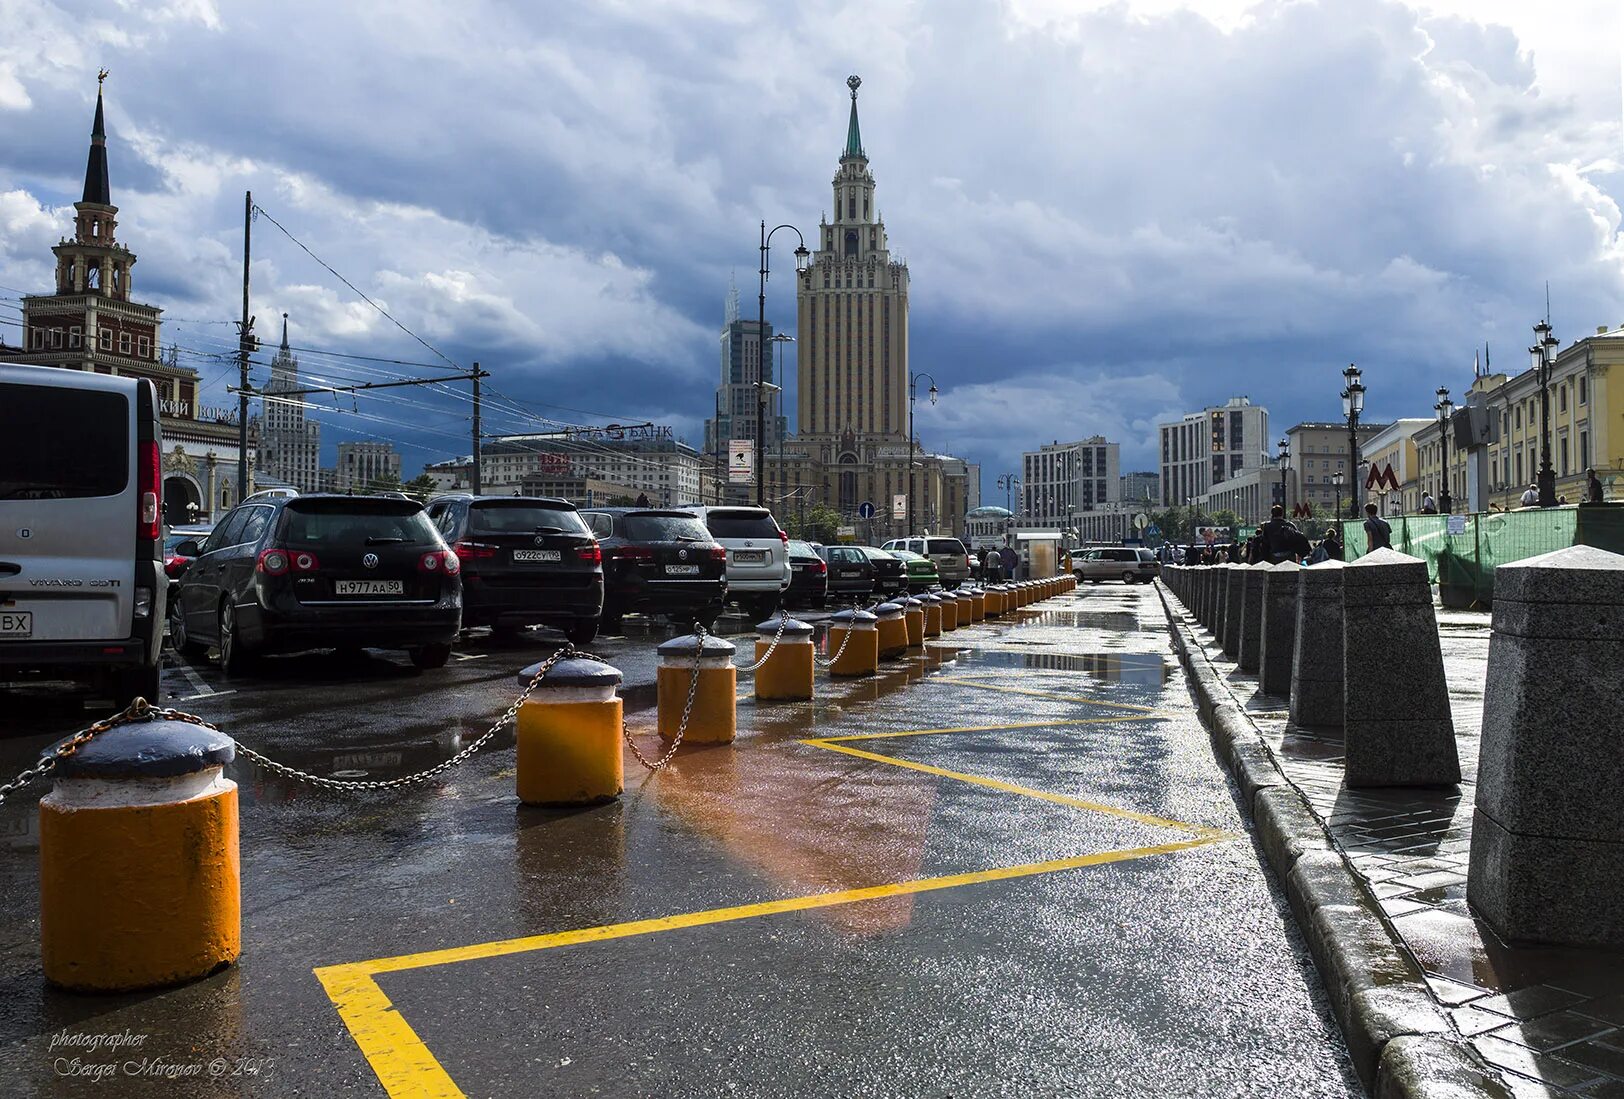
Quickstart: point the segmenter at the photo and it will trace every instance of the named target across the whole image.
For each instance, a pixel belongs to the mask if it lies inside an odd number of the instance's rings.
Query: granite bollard
[[[1619,690],[1618,670],[1624,660],[1624,556],[1587,546],[1576,546],[1497,567],[1468,882],[1468,899],[1486,921],[1506,939],[1624,949],[1624,759],[1618,741],[1624,726],[1624,697]]]
[[[1233,567],[1227,563],[1214,566],[1214,583],[1215,589],[1212,601],[1213,622],[1210,628],[1215,643],[1222,647],[1228,603],[1228,588]]]
[[[1343,583],[1344,561],[1329,560],[1300,569],[1298,573],[1298,606],[1295,630],[1290,698],[1290,721],[1297,726],[1341,727],[1343,719]]]
[[[1256,672],[1259,667],[1262,631],[1264,581],[1274,566],[1265,562],[1245,567],[1242,576],[1243,589],[1241,618],[1238,632],[1239,638],[1238,665],[1243,672]]]
[[[1299,565],[1289,561],[1276,564],[1264,577],[1262,631],[1259,660],[1259,686],[1262,693],[1283,697],[1290,695],[1295,640]]]
[[[1436,786],[1459,783],[1460,771],[1432,592],[1425,561],[1385,547],[1348,564],[1343,571],[1344,706],[1345,782],[1349,787]]]
[[[1226,570],[1226,581],[1224,597],[1222,632],[1220,640],[1224,654],[1238,663],[1240,656],[1240,638],[1245,596],[1245,579],[1249,566],[1231,563]]]

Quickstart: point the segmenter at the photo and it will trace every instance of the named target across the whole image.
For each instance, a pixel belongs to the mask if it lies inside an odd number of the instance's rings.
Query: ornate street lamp
[[[939,391],[936,381],[932,375],[927,372],[910,372],[909,379],[910,444],[909,461],[909,473],[907,491],[907,528],[904,535],[911,538],[914,534],[914,471],[917,449],[917,430],[914,415],[918,379],[923,378],[930,380],[928,395],[931,406],[938,403]]]
[[[1336,491],[1336,508],[1335,513],[1340,519],[1341,513],[1341,491],[1346,479],[1345,474],[1341,471],[1334,472],[1331,478]]]
[[[1280,501],[1283,509],[1288,505],[1287,494],[1287,475],[1289,468],[1289,439],[1283,436],[1278,443],[1280,478]]]
[[[1450,465],[1449,438],[1450,420],[1454,407],[1447,388],[1441,386],[1436,392],[1438,400],[1435,406],[1439,421],[1442,462],[1441,490],[1438,501],[1439,510],[1446,515],[1452,513],[1452,500],[1450,492]]]
[[[764,506],[764,431],[766,398],[765,375],[766,346],[765,331],[765,288],[769,275],[769,258],[771,237],[781,230],[788,229],[796,234],[799,244],[794,253],[797,273],[805,273],[810,255],[800,231],[792,225],[782,224],[769,231],[762,220],[761,224],[757,343],[758,347],[757,404],[754,471],[756,482],[756,506]]]
[[[1343,373],[1345,385],[1341,395],[1344,415],[1348,421],[1349,439],[1349,471],[1351,475],[1349,498],[1349,518],[1357,518],[1359,506],[1359,487],[1357,473],[1359,465],[1359,449],[1357,433],[1358,420],[1363,410],[1365,401],[1365,387],[1362,383],[1362,371],[1351,363]]]
[[[1535,342],[1529,349],[1541,395],[1541,460],[1537,478],[1539,507],[1556,507],[1555,474],[1551,462],[1549,419],[1549,384],[1559,341],[1554,337],[1550,323],[1542,321],[1534,326]]]

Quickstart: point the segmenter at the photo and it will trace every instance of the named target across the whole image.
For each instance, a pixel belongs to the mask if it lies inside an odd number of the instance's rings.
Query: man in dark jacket
[[[1260,528],[1258,535],[1262,548],[1262,560],[1275,564],[1296,559],[1300,554],[1297,548],[1302,539],[1302,535],[1296,526],[1285,518],[1283,505],[1276,504],[1271,507],[1271,518]]]
[[[1363,525],[1367,536],[1367,552],[1392,547],[1390,524],[1379,515],[1378,506],[1374,503],[1366,503],[1365,508],[1366,518]]]
[[[1594,468],[1587,468],[1586,473],[1586,502],[1594,504],[1603,503],[1605,498],[1602,484],[1599,479]]]

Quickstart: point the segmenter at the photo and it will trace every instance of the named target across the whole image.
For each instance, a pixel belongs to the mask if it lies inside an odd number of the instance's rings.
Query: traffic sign
[[[874,504],[869,501],[864,501],[858,505],[857,513],[860,519],[869,520],[874,518],[876,511]]]
[[[752,483],[754,479],[754,445],[751,439],[731,439],[729,443],[728,479],[730,483]]]
[[[907,516],[907,496],[904,494],[893,494],[892,516],[893,520],[904,520]]]
[[[1140,512],[1135,515],[1133,521],[1136,528],[1142,531],[1145,530],[1149,523],[1149,517],[1146,513]]]
[[[1159,536],[1161,533],[1158,526],[1154,523],[1145,528],[1145,534],[1149,536]]]

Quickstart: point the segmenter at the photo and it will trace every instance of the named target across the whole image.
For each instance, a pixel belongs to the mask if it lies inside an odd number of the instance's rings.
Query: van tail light
[[[419,571],[427,574],[440,573],[450,576],[455,576],[460,572],[461,562],[457,553],[449,550],[432,550],[421,555],[418,564]]]
[[[594,544],[593,545],[579,548],[577,552],[578,559],[584,562],[595,564],[600,564],[602,561],[602,554],[601,549],[598,545]]]
[[[156,440],[143,442],[140,446],[139,471],[139,504],[138,537],[147,540],[157,540],[161,535],[160,525],[161,501],[161,468],[160,445]]]
[[[498,552],[495,545],[463,541],[458,541],[453,548],[454,554],[462,561],[494,558]]]
[[[269,548],[261,551],[256,562],[256,572],[270,576],[281,576],[287,574],[289,567],[289,555],[287,551],[279,548]]]
[[[654,553],[650,547],[628,545],[614,548],[611,553],[611,559],[631,561],[653,561]]]

